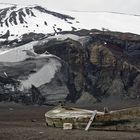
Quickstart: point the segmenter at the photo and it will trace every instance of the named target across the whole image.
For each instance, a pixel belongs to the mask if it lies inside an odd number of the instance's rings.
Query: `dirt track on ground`
[[[43,106],[42,107],[36,106],[27,106],[11,104],[2,104],[4,105],[0,105],[0,140],[139,140],[140,138],[140,134],[136,132],[125,132],[105,131],[95,131],[91,130],[87,132],[83,130],[69,130],[65,131],[60,128],[56,128],[48,127],[45,124],[44,117],[44,113],[48,110],[52,108],[53,107]]]

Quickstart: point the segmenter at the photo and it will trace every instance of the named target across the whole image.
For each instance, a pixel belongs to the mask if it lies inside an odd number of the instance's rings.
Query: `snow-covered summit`
[[[6,5],[2,4],[2,9],[0,3],[0,41],[7,39],[9,40],[18,39],[24,34],[34,33],[51,34],[56,34],[59,32],[64,31],[68,31],[82,29],[105,29],[114,31],[127,32],[138,34],[140,34],[140,27],[139,29],[140,21],[140,16],[133,15],[129,15],[118,13],[99,12],[75,11],[63,11],[59,10],[56,12],[47,9],[38,5],[29,6],[13,5]]]
[[[26,33],[34,32],[35,33],[42,33],[46,34],[50,33],[54,33],[67,30],[72,30],[77,28],[72,26],[76,26],[76,24],[78,24],[74,18],[68,15],[62,14],[48,10],[48,9],[37,5],[31,6],[22,6],[12,5],[11,7],[0,9],[0,32],[1,36],[6,35],[7,38],[10,39],[9,37],[14,38],[16,38]],[[2,37],[5,38],[5,37],[6,36]]]

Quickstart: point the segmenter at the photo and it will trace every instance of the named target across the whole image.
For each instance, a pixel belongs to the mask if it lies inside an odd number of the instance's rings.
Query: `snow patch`
[[[56,72],[60,69],[61,65],[61,63],[56,59],[50,58],[48,63],[41,68],[37,73],[33,74],[30,75],[27,80],[23,80],[21,81],[23,88],[27,89],[32,87],[30,86],[32,85],[36,85],[34,86],[38,87],[46,83],[49,83],[53,77],[54,77]]]
[[[1,49],[0,56],[0,62],[17,62],[22,61],[30,57],[31,56],[28,56],[26,52],[23,50],[28,50],[32,51],[33,50],[33,46],[38,42],[36,41],[31,42],[29,43],[16,48],[10,49],[3,51]]]

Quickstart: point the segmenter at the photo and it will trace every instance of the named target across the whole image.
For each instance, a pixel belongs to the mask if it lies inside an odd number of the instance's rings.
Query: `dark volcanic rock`
[[[0,36],[0,38],[4,38],[8,39],[9,35],[10,35],[10,31],[8,29],[7,31],[4,35]]]
[[[35,33],[31,32],[27,34],[23,34],[22,37],[22,42],[30,42],[34,40],[38,40],[44,37],[45,37],[45,35],[41,33]]]
[[[32,101],[34,94],[35,94],[34,102],[40,104],[55,103],[60,101],[69,100],[78,104],[93,104],[99,102],[107,101],[112,100],[112,96],[114,101],[115,102],[129,100],[139,100],[140,96],[140,92],[139,88],[140,84],[140,64],[139,60],[140,56],[139,50],[140,42],[140,37],[132,34],[127,34],[111,32],[103,32],[96,30],[87,31],[83,30],[81,34],[86,34],[86,36],[81,37],[76,41],[69,38],[65,40],[61,40],[53,39],[50,40],[46,39],[41,40],[38,44],[34,46],[34,51],[38,54],[49,53],[57,56],[62,65],[61,69],[56,73],[54,78],[48,83],[45,83],[38,87],[31,88],[27,94],[22,94],[22,99],[27,100],[28,102]],[[24,78],[32,71],[30,69],[34,70],[34,64],[30,63],[27,68],[22,69],[19,73],[17,70],[18,76],[17,74],[13,75],[12,71],[13,66],[7,74],[11,73],[11,76],[14,76],[17,80],[21,73],[25,73]],[[35,63],[37,66],[41,62],[43,61],[39,61]],[[5,67],[2,67],[2,71],[6,71]],[[26,95],[32,95],[30,96],[24,96]],[[109,102],[112,103],[112,101]]]
[[[46,45],[40,46],[39,47],[40,48],[38,52],[38,45],[34,47],[35,52],[40,53],[42,53],[46,51],[59,57],[63,60],[65,61],[66,65],[68,65],[68,77],[69,77],[67,85],[68,88],[70,93],[68,97],[69,100],[75,101],[80,97],[80,93],[83,91],[84,85],[83,81],[84,77],[84,64],[83,66],[84,58],[84,50],[81,44],[78,42],[68,39],[69,40],[61,41],[55,41],[53,40],[47,43]]]
[[[127,40],[122,39],[119,35],[113,34],[98,33],[98,35],[96,30],[96,34],[91,35],[92,39],[88,43],[84,44],[78,42],[70,39],[67,39],[63,41],[53,40],[38,46],[34,46],[35,53],[43,53],[47,51],[52,54],[53,54],[63,59],[68,67],[68,81],[67,86],[69,90],[70,94],[68,95],[67,99],[75,102],[79,100],[78,102],[83,102],[83,98],[84,98],[83,94],[86,93],[85,97],[85,102],[92,94],[93,98],[93,102],[103,101],[101,99],[107,98],[111,96],[117,96],[118,98],[129,99],[139,98],[140,92],[138,86],[140,84],[139,77],[139,61],[137,61],[140,56],[136,50],[139,48],[139,43],[134,41],[132,37]],[[133,52],[137,52],[135,55],[135,59],[130,53],[128,48],[130,44],[133,49]],[[126,39],[128,34],[125,34]]]
[[[45,84],[39,87],[39,89],[43,97],[45,97],[45,103],[48,104],[57,104],[61,101],[65,101],[66,97],[68,96],[69,92],[67,85],[68,78],[67,75],[66,71],[64,67],[62,67],[60,72],[56,73],[55,78],[52,79],[51,82]]]
[[[62,14],[56,12],[50,11],[46,9],[41,7],[42,6],[35,6],[34,8],[44,13],[47,13],[62,19],[65,20],[70,19],[74,20],[74,18],[70,16]]]
[[[52,104],[57,103],[60,101],[64,101],[69,93],[69,91],[67,88],[66,84],[68,80],[67,73],[67,67],[63,66],[63,62],[61,65],[61,61],[54,57],[50,57],[43,55],[43,57],[32,57],[20,62],[12,62],[0,63],[0,101],[13,101],[28,104]],[[32,80],[32,75],[36,75]],[[53,73],[53,69],[55,69],[54,71]],[[34,81],[39,80],[36,82]],[[39,72],[42,71],[42,73]],[[39,82],[38,84],[36,83]]]

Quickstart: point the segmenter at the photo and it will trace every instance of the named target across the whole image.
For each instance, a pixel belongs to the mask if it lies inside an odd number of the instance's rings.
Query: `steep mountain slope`
[[[36,5],[37,6],[18,6],[16,5],[14,6],[2,9],[0,9],[0,26],[1,26],[0,30],[1,38],[15,39],[26,33],[31,33],[29,32],[38,33],[42,33],[47,34],[51,33],[54,34],[54,33],[66,30],[72,30],[76,28],[77,24],[73,17],[63,14],[58,13],[56,12],[50,11],[46,9]]]
[[[111,106],[117,104],[129,101],[127,102],[139,103],[140,93],[139,87],[140,81],[140,64],[139,60],[140,56],[139,50],[140,46],[140,41],[139,43],[140,36],[132,34],[128,34],[113,32],[109,32],[94,30],[86,31],[88,30],[80,30],[82,31],[72,32],[75,34],[65,34],[50,38],[45,38],[39,41],[34,41],[30,43],[10,50],[0,55],[0,88],[1,92],[0,97],[1,100],[12,101],[37,104],[54,104],[60,101],[71,101],[78,104],[85,105],[92,105],[95,103],[100,103],[104,102]],[[83,35],[81,37],[77,34]]]
[[[138,34],[140,34],[139,23],[140,25],[140,17],[138,14],[136,17],[136,15],[117,13],[109,12],[99,11],[95,12],[73,11],[69,11],[71,12],[65,11],[66,14],[71,15],[71,16],[76,18],[80,23],[80,28],[83,29],[95,29],[104,30],[102,29],[114,31],[127,32]],[[59,11],[62,13],[64,13],[64,11]]]
[[[120,13],[98,12],[94,12],[72,11],[64,11],[58,10],[58,12],[55,12],[42,7],[37,5],[31,6],[23,6],[13,5],[9,7],[9,5],[8,4],[7,8],[0,9],[0,41],[4,41],[5,39],[12,40],[16,39],[20,40],[22,39],[22,35],[32,33],[32,36],[34,36],[41,33],[47,35],[53,35],[59,33],[63,31],[67,31],[83,29],[91,29],[95,28],[98,29],[109,30],[125,32],[129,32],[133,33],[140,34],[139,26],[140,22],[140,16],[134,15],[129,15]]]
[[[136,35],[119,33],[115,32],[102,32],[93,30],[88,32],[93,34],[82,38],[79,38],[79,40],[65,39],[67,40],[54,40],[44,43],[43,42],[36,45],[34,47],[35,52],[40,54],[46,51],[59,57],[67,63],[68,67],[68,79],[67,86],[70,92],[67,99],[77,103],[89,105],[87,104],[92,104],[98,102],[102,103],[103,100],[107,100],[108,104],[112,105],[111,101],[112,102],[119,105],[120,101],[124,102],[127,100],[133,101],[137,100],[138,101],[140,97],[140,91],[138,87],[140,83],[139,75],[140,71],[140,65],[139,60],[140,56],[139,49],[140,47],[139,36],[136,37]]]
[[[86,104],[88,105],[96,103],[101,103],[107,100],[108,104],[116,103],[121,100],[122,101],[128,100],[133,102],[138,101],[139,103],[140,95],[139,87],[140,83],[140,36],[132,33],[140,33],[139,26],[140,20],[140,16],[127,15],[115,13],[97,12],[92,13],[78,12],[70,12],[58,11],[61,13],[54,12],[36,5],[34,6],[21,6],[13,5],[7,8],[0,9],[0,70],[0,101],[9,101],[22,102],[28,104],[54,104],[60,101],[70,101],[79,104]],[[131,33],[113,32],[108,29],[118,31],[133,32]],[[98,29],[87,30],[92,28],[97,28]],[[102,28],[102,31],[96,30]]]
[[[35,41],[28,44],[21,46],[17,48],[11,49],[5,52],[0,55],[0,101],[7,100],[18,102],[22,102],[27,104],[29,103],[46,104],[50,104],[65,100],[65,99],[69,93],[66,84],[67,79],[61,71],[66,71],[65,67],[63,66],[63,62],[57,57],[53,55],[49,54],[36,54],[33,49],[33,47],[37,42],[36,43]]]

